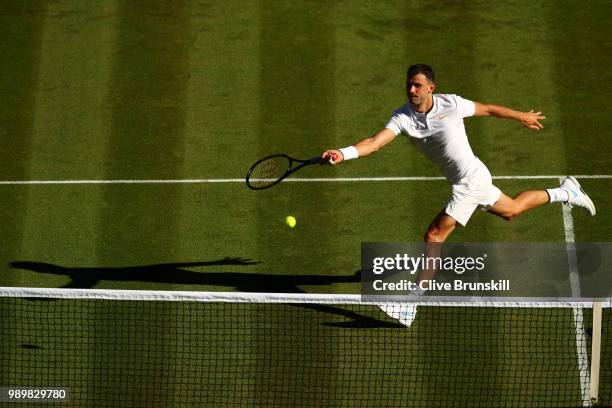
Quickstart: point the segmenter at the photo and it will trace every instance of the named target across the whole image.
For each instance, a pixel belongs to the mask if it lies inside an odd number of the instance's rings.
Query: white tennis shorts
[[[486,211],[499,200],[501,194],[501,190],[493,185],[491,176],[488,170],[484,167],[483,171],[478,172],[478,175],[467,180],[462,180],[458,183],[452,185],[452,194],[445,208],[445,212],[464,227],[477,207],[481,207],[482,211]]]

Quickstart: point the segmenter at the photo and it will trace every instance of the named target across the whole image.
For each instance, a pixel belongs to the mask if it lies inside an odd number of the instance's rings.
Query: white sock
[[[561,202],[565,203],[568,202],[569,198],[569,194],[566,190],[559,188],[554,188],[552,189],[546,189],[547,194],[548,192],[549,197],[549,201],[550,203],[557,202]]]

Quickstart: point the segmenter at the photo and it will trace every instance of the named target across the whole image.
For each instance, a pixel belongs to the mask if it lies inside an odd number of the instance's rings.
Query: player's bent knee
[[[517,208],[507,210],[503,211],[493,211],[493,213],[499,216],[507,221],[512,221],[512,220],[523,212],[522,210]]]
[[[504,217],[507,221],[511,221],[518,216],[524,212],[524,210],[522,209],[518,209],[509,213]]]
[[[426,233],[425,238],[425,242],[430,243],[441,243],[445,241],[445,240],[442,234],[440,234],[437,230],[431,231],[431,230]]]
[[[510,221],[521,214],[526,211],[525,207],[519,203],[515,202],[513,207],[508,216],[508,221]]]

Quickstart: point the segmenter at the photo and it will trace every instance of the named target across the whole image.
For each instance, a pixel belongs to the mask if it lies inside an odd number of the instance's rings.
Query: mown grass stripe
[[[202,2],[198,0],[189,0],[190,13],[189,22],[190,38],[189,77],[186,85],[185,118],[185,134],[182,166],[183,178],[208,178],[212,182],[246,172],[243,168],[245,162],[256,161],[257,150],[254,146],[259,120],[258,94],[260,85],[259,60],[259,4],[255,2]],[[192,188],[183,190],[180,224],[180,259],[209,259],[226,256],[232,257],[255,258],[257,249],[257,226],[255,222],[244,223],[242,215],[235,214],[241,210],[248,212],[257,197],[246,193],[240,198],[241,206],[228,206],[224,203],[234,201],[221,189],[212,194]],[[237,254],[235,249],[228,249],[225,241],[217,238],[216,232],[223,225],[238,229],[242,245]],[[198,242],[208,242],[204,251]],[[185,182],[200,184],[196,179]]]
[[[143,1],[119,2],[117,13],[115,53],[108,100],[111,118],[111,126],[106,157],[106,173],[109,180],[122,177],[143,178],[145,174],[154,175],[158,178],[175,178],[181,174],[183,156],[186,86],[190,68],[189,61],[190,40],[189,9],[183,0],[169,3],[154,3]],[[105,185],[97,238],[97,256],[101,265],[166,263],[176,261],[178,244],[181,197],[181,185],[168,184],[161,187],[153,185],[127,186],[113,186]],[[171,396],[173,390],[166,389],[157,371],[148,372],[144,365],[138,374],[152,379],[152,386],[162,390],[159,400],[151,400],[149,395],[133,377],[119,366],[111,368],[98,381],[98,393],[122,392],[115,387],[135,390],[129,403],[155,406]],[[163,328],[142,321],[135,324],[133,330],[143,334],[144,338],[157,339],[163,337]],[[151,344],[122,354],[121,358],[129,364],[137,365],[140,360],[146,360],[149,347],[155,347],[156,339]],[[101,312],[101,318],[126,312],[117,305],[111,305]],[[109,344],[95,344],[97,348],[104,349]],[[170,354],[161,361],[173,359]]]
[[[34,128],[34,114],[36,107],[36,95],[38,84],[38,74],[42,34],[44,27],[45,2],[39,1],[4,1],[0,3],[0,54],[4,60],[0,67],[0,172],[3,178],[29,179],[31,141]],[[0,218],[4,239],[0,249],[0,262],[6,264],[21,252],[25,209],[28,201],[28,189],[9,190],[3,191],[3,198],[0,202]],[[14,283],[13,276],[2,274],[1,282],[8,285]]]
[[[116,51],[108,101],[111,111],[111,131],[108,137],[108,144],[106,173],[108,179],[119,179],[129,175],[136,179],[146,174],[171,179],[180,174],[183,149],[185,86],[188,69],[189,36],[188,13],[182,2],[174,2],[170,5],[154,5],[144,2],[129,2],[120,4],[116,40]],[[159,191],[145,187],[136,189],[106,188],[104,192],[98,246],[100,260],[113,259],[117,262],[139,259],[157,259],[161,261],[173,259],[178,211],[180,204],[180,185],[168,185]],[[148,214],[158,214],[152,219]]]
[[[108,19],[98,17],[112,13],[113,3],[109,2],[88,6],[63,1],[55,4],[44,15],[45,20],[40,49],[36,97],[36,108],[33,114],[33,132],[30,143],[29,178],[53,175],[57,178],[69,178],[76,174],[89,174],[89,178],[104,178],[105,143],[109,128],[107,118],[104,114],[104,105],[111,68],[111,62],[108,57],[114,49],[112,45],[112,30],[107,29]],[[90,188],[29,189],[28,205],[24,212],[27,216],[22,230],[24,241],[19,259],[29,259],[36,258],[61,263],[68,261],[85,264],[96,260],[96,233],[98,204],[101,200],[101,188],[94,186]],[[82,205],[75,206],[76,201]]]
[[[259,117],[257,143],[256,147],[259,156],[267,155],[272,150],[303,152],[313,151],[317,153],[327,146],[333,145],[335,113],[335,35],[336,7],[334,2],[320,2],[315,5],[304,2],[284,2],[261,0],[259,10],[261,28],[259,34],[259,88],[258,101]],[[258,195],[254,204],[257,217],[257,244],[259,260],[265,263],[274,263],[282,267],[293,265],[293,273],[304,273],[303,266],[290,262],[291,258],[306,250],[311,251],[310,256],[320,259],[320,271],[326,271],[330,260],[328,249],[334,247],[333,237],[334,208],[330,201],[331,192],[315,191],[299,186],[297,190],[282,196]],[[313,369],[309,362],[316,364],[316,354],[327,355],[331,351],[304,344],[304,358],[301,365],[293,367],[285,380],[298,391],[295,395],[287,395],[281,405],[295,405],[313,391],[304,373]],[[291,214],[299,218],[305,210],[317,214],[322,223],[331,227],[317,230],[316,234],[307,228],[295,231],[309,248],[287,245],[289,229],[281,223],[271,222],[280,213]],[[269,376],[258,388],[256,396],[264,406],[281,379],[276,376]],[[257,353],[274,353],[280,355],[289,347],[290,338],[284,338],[271,349],[260,349]],[[333,396],[322,394],[319,399],[323,405],[329,405]],[[290,327],[290,315],[280,320],[281,327]],[[310,204],[307,210],[300,203],[305,200]],[[331,378],[333,372],[319,373]],[[311,359],[305,355],[313,352]]]
[[[38,73],[40,58],[40,50],[44,25],[45,2],[41,1],[24,2],[20,1],[5,1],[0,4],[0,51],[4,62],[0,66],[0,96],[1,100],[0,119],[0,173],[5,177],[19,178],[28,176],[31,140],[33,129],[33,122],[38,82]]]
[[[469,122],[479,123],[471,137],[476,153],[489,168],[492,174],[522,172],[529,174],[541,174],[545,172],[562,173],[566,170],[564,141],[558,125],[560,112],[553,80],[554,74],[554,53],[546,46],[549,36],[547,26],[538,20],[548,12],[546,5],[538,1],[520,4],[499,3],[489,4],[482,1],[478,11],[479,26],[475,36],[478,97],[479,102],[503,105],[519,111],[542,110],[547,119],[542,121],[545,127],[540,132],[527,129],[518,122],[493,118],[471,118]],[[562,221],[559,217],[558,204],[538,208],[526,213],[511,223],[489,216],[481,216],[474,224],[478,226],[478,235],[482,240],[491,241],[502,238],[511,241],[523,241],[545,229],[550,235],[560,240],[563,235]],[[533,190],[558,186],[558,180],[541,179],[531,183],[496,183],[506,194],[512,197],[523,190]],[[524,384],[521,394],[532,392],[539,388],[542,393],[559,392],[550,388],[535,369],[524,377]],[[563,392],[563,398],[578,398],[580,391],[578,370],[574,372],[561,373],[575,388]],[[495,392],[504,393],[501,384],[513,381],[513,372],[498,372]],[[567,332],[556,335],[556,339],[571,344],[575,341],[573,337],[573,323],[568,315]],[[516,345],[508,344],[506,350],[530,362],[529,355],[514,351]],[[534,342],[529,350],[539,349],[539,345]]]
[[[565,142],[564,146],[568,171],[584,173],[608,171],[611,165],[609,152],[612,148],[612,139],[609,134],[612,123],[612,118],[605,106],[609,98],[609,85],[612,81],[612,72],[609,68],[612,54],[612,41],[610,41],[610,22],[612,18],[612,8],[607,0],[582,1],[565,1],[562,6],[555,2],[546,2],[547,9],[542,21],[546,26],[550,36],[546,45],[553,53],[554,60],[552,86],[555,88],[556,102],[560,107],[561,115],[556,120]]]

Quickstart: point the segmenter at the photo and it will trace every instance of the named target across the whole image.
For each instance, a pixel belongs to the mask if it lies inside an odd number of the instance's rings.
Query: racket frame
[[[259,160],[251,166],[247,173],[245,180],[248,187],[254,190],[263,190],[271,187],[281,182],[295,172],[304,167],[309,165],[321,163],[322,161],[321,157],[319,156],[304,160],[294,158],[285,154],[280,153],[267,156]],[[251,175],[256,167],[261,163],[274,157],[283,157],[289,160],[289,165],[284,174],[272,183],[259,187],[252,186],[250,182]]]

